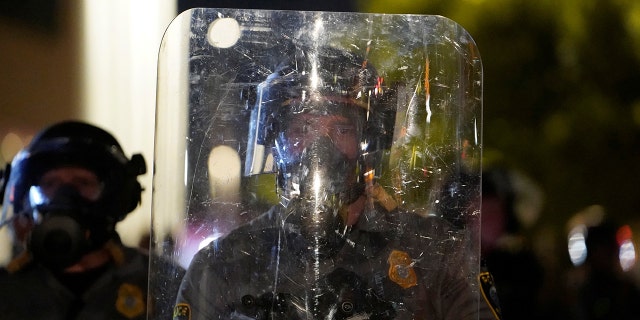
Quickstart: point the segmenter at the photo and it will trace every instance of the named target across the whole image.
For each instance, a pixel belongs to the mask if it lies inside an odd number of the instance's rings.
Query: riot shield
[[[478,319],[483,303],[479,256],[480,175],[482,116],[482,63],[473,39],[456,23],[441,16],[222,9],[193,9],[178,16],[167,29],[159,54],[151,248],[150,306],[152,318],[197,319]]]

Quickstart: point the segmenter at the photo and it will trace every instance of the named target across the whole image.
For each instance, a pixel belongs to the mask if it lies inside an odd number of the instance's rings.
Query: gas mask
[[[39,184],[30,187],[28,198],[33,209],[32,214],[35,224],[28,242],[28,247],[33,255],[34,259],[53,270],[61,270],[79,261],[84,254],[97,249],[104,245],[113,234],[115,223],[111,217],[100,209],[98,204],[104,190],[102,183],[93,174],[86,170],[78,168],[72,169],[67,169],[52,170],[52,172],[67,170],[65,174],[74,170],[95,178],[87,180],[77,176],[66,177],[64,182],[59,177],[49,178],[46,173]]]
[[[330,195],[334,195],[344,193],[355,181],[357,164],[355,159],[350,159],[339,150],[336,147],[329,137],[322,137],[317,139],[305,148],[299,156],[293,159],[289,158],[281,163],[280,178],[283,179],[284,192],[288,197],[317,198],[326,198]]]
[[[313,248],[314,253],[321,256],[329,256],[342,246],[347,228],[346,223],[347,208],[361,193],[356,191],[359,132],[357,124],[349,117],[333,114],[302,114],[291,117],[276,141],[276,158],[278,162],[280,184],[283,188],[282,193],[287,201],[284,222],[285,226],[299,236],[297,243],[303,243],[305,248]]]

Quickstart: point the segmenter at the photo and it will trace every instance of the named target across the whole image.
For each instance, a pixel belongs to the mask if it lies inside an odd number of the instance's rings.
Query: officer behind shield
[[[41,131],[26,148],[19,152],[5,173],[5,189],[2,216],[2,224],[11,228],[18,251],[0,277],[0,319],[146,319],[147,312],[146,299],[147,293],[148,257],[134,249],[123,246],[115,229],[116,224],[139,205],[142,188],[136,177],[146,172],[143,155],[137,154],[128,159],[116,139],[106,131],[82,122],[69,121],[55,124]]]
[[[246,169],[249,174],[259,171],[267,162],[260,156],[262,148],[271,150],[277,171],[277,184],[280,203],[262,215],[203,248],[195,255],[181,285],[174,311],[175,319],[479,319],[478,305],[467,278],[461,242],[445,221],[435,218],[422,218],[399,209],[393,199],[373,180],[383,146],[389,143],[394,111],[385,100],[381,81],[372,67],[356,55],[329,47],[314,47],[295,50],[257,89],[257,99],[252,113]]]

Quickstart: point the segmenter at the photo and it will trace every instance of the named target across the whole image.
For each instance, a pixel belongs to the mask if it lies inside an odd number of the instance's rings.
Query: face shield
[[[87,169],[79,167],[61,167],[52,169],[43,174],[36,184],[29,188],[29,199],[30,207],[35,208],[62,206],[66,204],[70,205],[76,201],[89,203],[98,201],[103,196],[104,188],[104,182],[94,173]]]

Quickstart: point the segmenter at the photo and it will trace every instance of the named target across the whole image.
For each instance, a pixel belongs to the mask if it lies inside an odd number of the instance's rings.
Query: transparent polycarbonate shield
[[[479,319],[483,308],[479,258],[479,226],[482,89],[482,63],[473,39],[456,22],[438,16],[222,9],[193,9],[178,16],[167,29],[159,54],[150,283],[152,318],[197,319]]]

